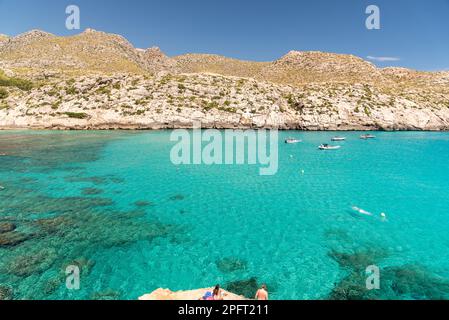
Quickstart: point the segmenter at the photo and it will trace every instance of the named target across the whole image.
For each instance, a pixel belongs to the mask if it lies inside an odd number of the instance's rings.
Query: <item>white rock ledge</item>
[[[212,288],[207,288],[194,290],[173,292],[168,289],[164,289],[160,288],[156,290],[149,294],[146,294],[140,297],[139,296],[139,300],[145,301],[166,300],[182,300],[191,301],[198,300],[205,295],[206,292],[212,292],[214,288],[210,287]],[[245,297],[237,295],[222,289],[223,299],[232,301],[235,300],[247,300]]]

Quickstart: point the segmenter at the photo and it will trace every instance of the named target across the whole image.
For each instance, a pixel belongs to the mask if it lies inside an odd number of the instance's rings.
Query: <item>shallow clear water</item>
[[[344,133],[348,139],[340,150],[325,152],[316,150],[319,144],[328,141],[335,133],[281,132],[280,141],[290,136],[302,138],[305,142],[294,145],[279,144],[279,172],[273,176],[259,176],[259,166],[244,165],[236,166],[217,165],[175,166],[170,162],[170,132],[0,132],[0,168],[0,222],[12,223],[18,228],[0,235],[0,286],[16,299],[134,299],[159,287],[182,290],[206,287],[220,283],[223,287],[249,295],[262,283],[267,283],[272,299],[326,299],[330,298],[431,299],[449,298],[449,134],[416,132],[377,133],[377,140],[362,141],[358,132]],[[65,288],[65,267],[70,264],[81,265],[81,290],[71,292]],[[381,290],[368,292],[365,288],[365,267],[376,263],[381,269]],[[373,213],[374,217],[362,216],[351,210],[354,205]],[[380,212],[387,213],[388,221],[380,220]]]

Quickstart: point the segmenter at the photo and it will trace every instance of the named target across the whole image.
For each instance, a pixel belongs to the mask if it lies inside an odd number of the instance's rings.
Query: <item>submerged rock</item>
[[[379,262],[383,259],[387,257],[387,251],[378,249],[376,250],[367,249],[369,250],[358,251],[353,253],[339,252],[335,251],[331,251],[328,255],[336,261],[340,266],[340,267],[352,270],[365,270],[369,266],[375,264]]]
[[[107,290],[99,292],[96,292],[91,295],[91,300],[119,300],[122,294],[120,291],[112,290],[114,289],[107,289]]]
[[[395,296],[420,300],[449,300],[449,279],[441,277],[431,272],[422,266],[414,265],[405,265],[398,267],[388,267],[383,270],[383,280]]]
[[[181,194],[177,194],[179,195],[175,195],[169,198],[172,201],[180,201],[185,199],[185,196]]]
[[[58,257],[57,253],[51,249],[46,248],[39,251],[29,253],[16,257],[4,265],[6,269],[5,272],[11,274],[22,277],[26,277],[30,276],[34,274],[40,274],[44,272],[50,268],[54,264]]]
[[[6,232],[4,233],[0,233],[0,247],[11,247],[16,246],[26,241],[30,238],[30,235],[18,232]]]
[[[85,195],[98,195],[103,193],[103,190],[95,188],[85,188],[82,190],[82,194]]]
[[[236,294],[244,296],[250,299],[254,297],[259,287],[258,283],[257,278],[253,277],[251,278],[246,280],[242,280],[231,282],[226,285],[226,290],[236,293]]]
[[[53,294],[59,287],[65,283],[63,279],[56,277],[57,278],[53,278],[45,282],[43,289],[44,293],[47,295]]]
[[[222,272],[225,273],[230,273],[246,269],[247,265],[247,262],[239,259],[237,258],[229,257],[216,261],[217,268]]]
[[[134,206],[141,207],[153,206],[153,203],[149,201],[140,200],[142,201],[136,201],[134,204],[136,205]]]
[[[13,289],[7,286],[1,285],[0,286],[0,301],[11,300],[15,299],[14,298],[14,294]]]
[[[0,222],[0,234],[10,232],[15,230],[16,229],[16,225],[14,223],[6,222]]]
[[[78,266],[82,275],[86,276],[90,274],[95,265],[96,264],[94,260],[88,259],[84,257],[80,257],[64,265],[63,272],[65,272],[65,269],[69,266]]]
[[[386,257],[385,252],[380,250],[370,251],[362,251],[351,254],[343,253],[332,251],[329,255],[337,261],[341,267],[350,272],[349,274],[336,284],[327,298],[333,300],[384,300],[415,299],[422,300],[426,299],[435,300],[449,299],[449,279],[443,278],[433,273],[424,267],[416,265],[407,265],[381,268],[380,273],[380,290],[368,290],[366,285],[367,277],[365,270],[368,266],[373,265],[379,266],[382,259]]]
[[[96,185],[102,185],[107,183],[107,178],[105,177],[98,176],[92,177],[88,177],[72,176],[68,176],[70,177],[66,177],[65,180],[67,182],[77,182],[75,183],[82,182],[87,182],[92,183]]]

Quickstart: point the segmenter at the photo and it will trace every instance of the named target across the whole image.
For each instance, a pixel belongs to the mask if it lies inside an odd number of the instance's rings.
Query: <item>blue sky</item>
[[[241,59],[264,61],[275,60],[291,50],[316,50],[341,53],[350,53],[365,58],[390,57],[397,61],[372,61],[381,67],[390,65],[407,67],[422,70],[449,70],[449,0],[271,0],[124,0],[0,0],[0,33],[14,35],[33,29],[40,29],[59,35],[68,35],[78,33],[65,29],[65,7],[70,4],[79,5],[81,12],[81,29],[90,28],[123,35],[137,47],[143,48],[158,46],[170,56],[186,53],[213,53]],[[365,8],[372,3],[381,9],[381,30],[367,30],[365,26]]]

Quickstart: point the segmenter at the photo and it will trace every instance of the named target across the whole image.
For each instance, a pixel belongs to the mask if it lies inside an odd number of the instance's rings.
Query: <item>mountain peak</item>
[[[3,42],[7,41],[9,38],[8,36],[4,34],[0,34],[0,43]]]
[[[98,31],[92,28],[86,28],[84,32],[82,33],[93,33],[98,32]]]
[[[38,38],[54,36],[53,34],[41,30],[35,29],[29,31],[18,35],[12,39],[23,39],[28,38],[26,39]]]

